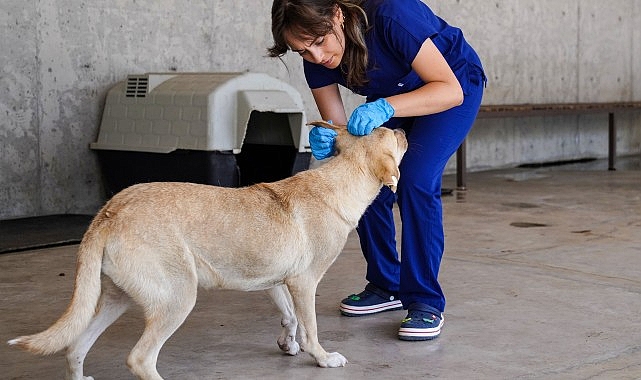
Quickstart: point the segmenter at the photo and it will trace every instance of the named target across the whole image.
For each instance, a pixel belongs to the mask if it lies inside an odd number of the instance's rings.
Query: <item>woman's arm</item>
[[[337,83],[327,86],[311,90],[313,96],[320,114],[323,120],[332,120],[333,124],[340,125],[344,125],[347,123],[347,119],[344,107]]]
[[[437,113],[444,111],[459,105],[463,102],[463,92],[461,86],[449,65],[431,39],[426,39],[412,63],[412,68],[426,84],[418,89],[405,93],[385,98],[394,107],[394,117],[402,117],[419,116]]]

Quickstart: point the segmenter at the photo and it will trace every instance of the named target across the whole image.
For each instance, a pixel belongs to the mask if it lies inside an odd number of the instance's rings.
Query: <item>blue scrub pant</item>
[[[426,304],[442,312],[445,307],[445,297],[438,281],[439,269],[444,250],[444,238],[441,196],[441,181],[443,172],[448,160],[458,148],[471,128],[479,109],[483,93],[484,78],[480,78],[478,86],[471,86],[464,98],[463,104],[441,113],[413,118],[392,118],[385,126],[391,128],[404,128],[407,134],[409,146],[400,166],[400,177],[396,195],[385,186],[360,220],[357,229],[362,250],[367,262],[366,279],[373,285],[397,295],[406,309],[413,303]],[[401,260],[396,249],[395,227],[392,209],[395,200],[398,204],[402,223],[401,248]]]

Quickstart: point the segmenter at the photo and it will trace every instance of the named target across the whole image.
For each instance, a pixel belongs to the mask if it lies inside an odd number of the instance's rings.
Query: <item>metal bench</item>
[[[522,104],[498,105],[482,105],[476,119],[511,117],[553,116],[562,115],[604,113],[608,113],[608,170],[615,170],[616,152],[616,136],[615,113],[623,111],[641,110],[641,101],[632,101],[630,102],[579,103]],[[466,156],[466,143],[465,139],[457,150],[456,165],[456,174],[457,188],[460,190],[465,190],[467,181]]]

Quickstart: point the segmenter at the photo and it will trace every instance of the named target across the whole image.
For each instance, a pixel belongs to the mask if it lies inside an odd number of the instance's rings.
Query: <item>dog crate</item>
[[[302,100],[299,93],[286,83],[261,73],[148,73],[143,75],[129,75],[126,80],[117,84],[108,92],[97,141],[89,146],[97,153],[109,196],[135,183],[159,181],[191,182],[230,187],[243,186],[259,182],[272,182],[309,168],[310,150]]]

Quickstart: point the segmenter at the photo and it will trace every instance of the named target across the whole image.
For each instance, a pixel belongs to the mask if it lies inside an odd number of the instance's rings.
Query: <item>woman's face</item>
[[[301,55],[304,60],[317,64],[320,64],[330,69],[334,69],[340,65],[345,51],[344,45],[345,37],[342,27],[343,19],[342,12],[339,7],[333,19],[334,31],[326,35],[316,38],[304,35],[295,35],[289,30],[285,31],[284,35],[291,50]]]

